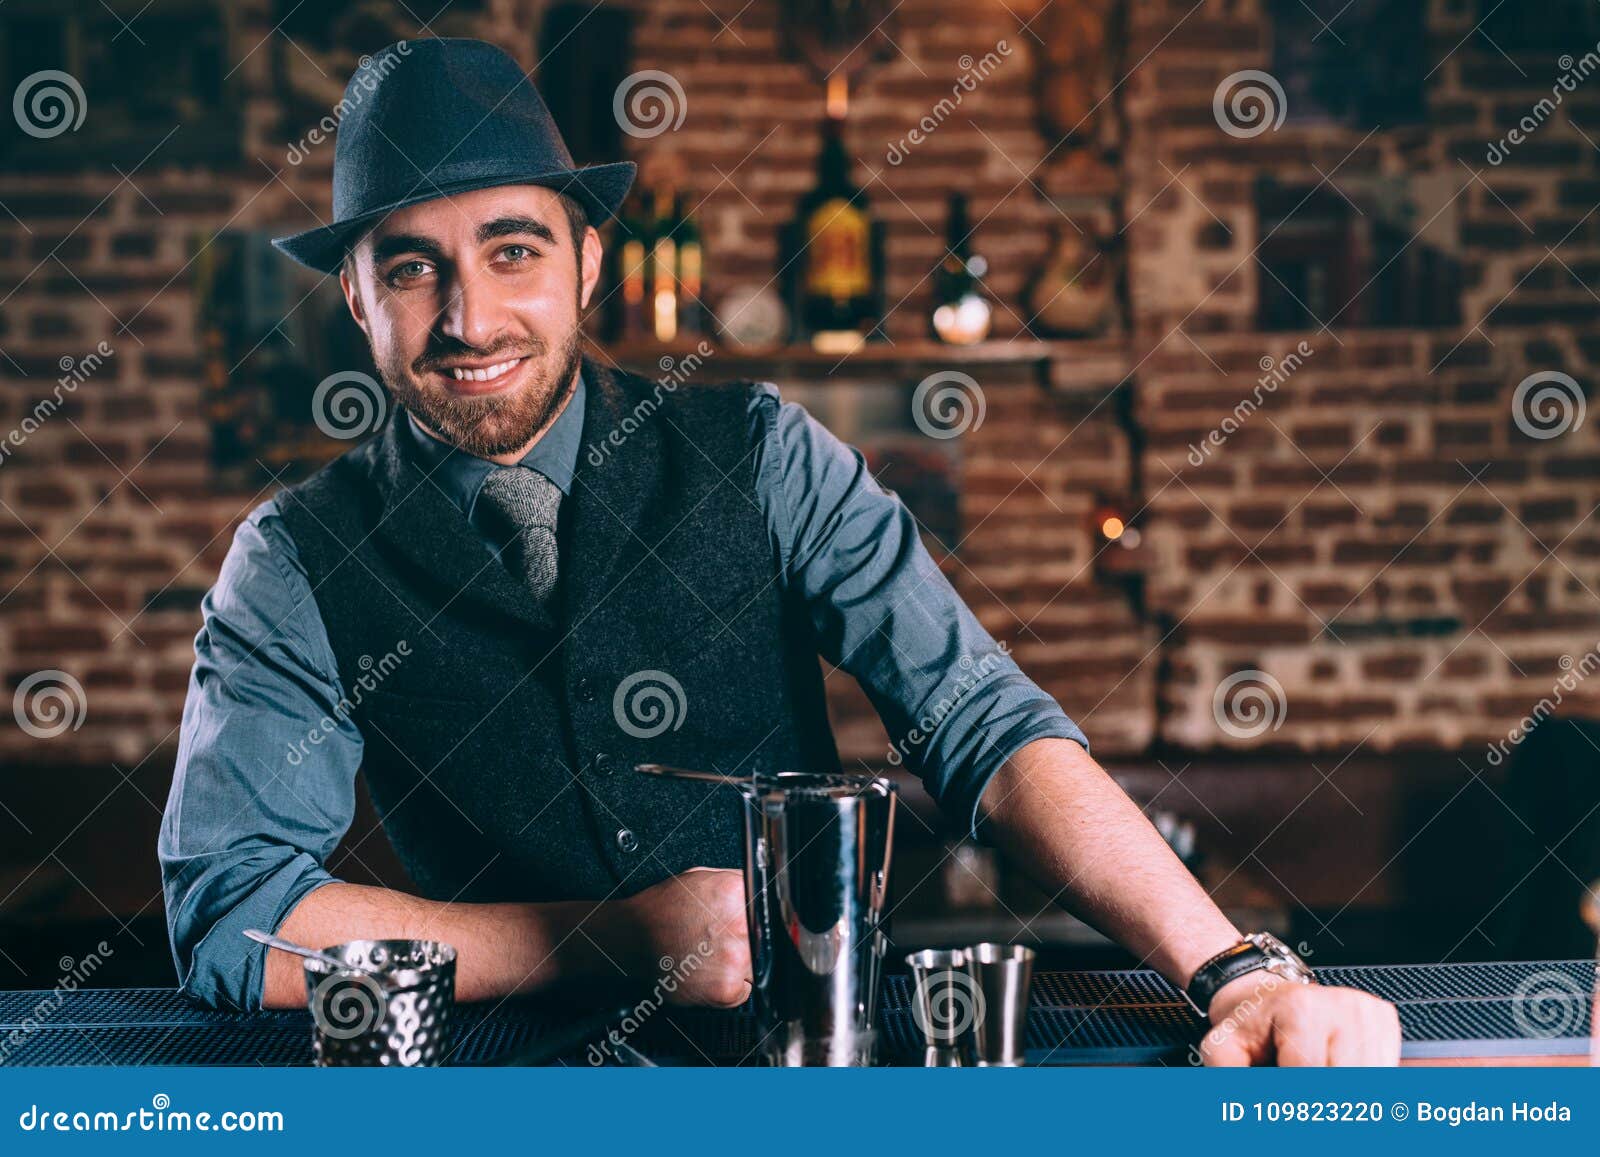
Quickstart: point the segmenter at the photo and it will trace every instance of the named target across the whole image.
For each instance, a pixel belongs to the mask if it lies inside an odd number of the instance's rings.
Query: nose
[[[483,349],[493,344],[495,337],[504,328],[506,315],[491,278],[458,277],[451,286],[440,321],[440,328],[444,335],[474,349]]]

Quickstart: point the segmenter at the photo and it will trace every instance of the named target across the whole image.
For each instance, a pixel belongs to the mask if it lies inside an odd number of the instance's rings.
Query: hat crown
[[[336,139],[332,202],[336,219],[351,218],[373,207],[432,193],[449,193],[451,186],[478,184],[497,173],[556,171],[572,168],[572,157],[540,93],[515,60],[498,46],[472,39],[431,38],[416,42],[401,41],[363,59],[347,85]]]

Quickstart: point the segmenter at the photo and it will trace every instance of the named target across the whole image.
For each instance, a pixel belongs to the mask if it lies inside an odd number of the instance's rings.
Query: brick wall
[[[1579,129],[1558,116],[1498,169],[1483,165],[1484,146],[1548,89],[1553,76],[1521,75],[1473,37],[1466,4],[1432,2],[1430,53],[1446,60],[1427,84],[1434,129],[1363,133],[1289,125],[1250,141],[1220,133],[1210,103],[1224,75],[1269,64],[1257,4],[1138,2],[1127,59],[1144,62],[1116,92],[1127,126],[1121,168],[1132,324],[1118,357],[1133,370],[1126,384],[1074,372],[1087,355],[1064,351],[1055,390],[998,380],[986,391],[987,421],[963,439],[967,539],[951,572],[986,622],[1113,756],[1168,746],[1452,746],[1502,735],[1600,635],[1600,538],[1582,529],[1600,474],[1593,424],[1541,442],[1512,423],[1512,390],[1529,372],[1560,369],[1587,384],[1599,354],[1594,151]],[[71,671],[89,694],[87,721],[70,741],[0,729],[0,754],[9,761],[136,762],[174,742],[200,594],[212,580],[237,520],[265,494],[215,494],[200,398],[191,243],[227,226],[290,230],[328,212],[329,145],[288,167],[269,50],[244,58],[237,77],[247,90],[245,163],[219,172],[163,168],[158,155],[130,176],[0,174],[0,416],[9,429],[50,392],[63,358],[79,363],[103,340],[115,351],[0,468],[0,653],[8,688],[43,667]],[[1039,131],[1032,104],[1039,45],[1004,5],[907,0],[896,14],[899,56],[877,67],[853,93],[848,140],[891,238],[891,336],[920,337],[950,186],[969,192],[1003,339],[1026,329],[1017,296],[1062,219],[1044,195],[1071,195],[1087,181],[1082,156]],[[671,71],[689,100],[683,128],[639,145],[637,156],[675,157],[698,185],[714,303],[719,285],[772,275],[779,226],[811,178],[821,97],[802,67],[778,60],[772,4],[668,0],[640,7],[637,67]],[[1450,185],[1469,283],[1462,328],[1430,333],[1331,327],[1301,334],[1252,333],[1259,270],[1250,183],[1259,172],[1306,181],[1385,172],[1429,173]],[[1149,573],[1143,608],[1096,577],[1086,520],[1096,493],[1137,499]],[[1289,707],[1282,728],[1246,742],[1225,734],[1212,715],[1213,691],[1225,677],[1254,667],[1280,681]],[[964,55],[982,56],[1004,38],[1014,52],[898,167],[885,163],[886,147],[951,91]],[[1198,469],[1186,455],[1258,382],[1261,358],[1280,359],[1303,339],[1315,353]],[[498,3],[476,27],[531,64],[539,4]],[[1461,626],[1436,638],[1369,639],[1341,623],[1456,619]],[[236,4],[238,55],[272,35],[268,4]],[[1600,125],[1600,79],[1565,109],[1590,136]]]

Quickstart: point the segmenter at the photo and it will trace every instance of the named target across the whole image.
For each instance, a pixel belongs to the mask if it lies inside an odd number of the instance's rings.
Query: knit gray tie
[[[501,521],[501,541],[506,542],[501,558],[509,570],[530,590],[537,603],[544,604],[554,591],[557,578],[558,551],[555,533],[562,494],[559,488],[541,473],[521,466],[495,468],[485,479],[479,497]]]

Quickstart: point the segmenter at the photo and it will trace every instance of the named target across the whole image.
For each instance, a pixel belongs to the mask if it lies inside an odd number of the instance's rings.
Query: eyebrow
[[[522,216],[503,216],[481,223],[476,230],[476,241],[480,244],[502,237],[521,235],[530,235],[552,245],[558,244],[555,233],[539,219]],[[401,233],[387,236],[375,241],[372,248],[372,261],[376,266],[400,254],[416,254],[436,258],[442,256],[442,250],[437,241],[424,235]]]

